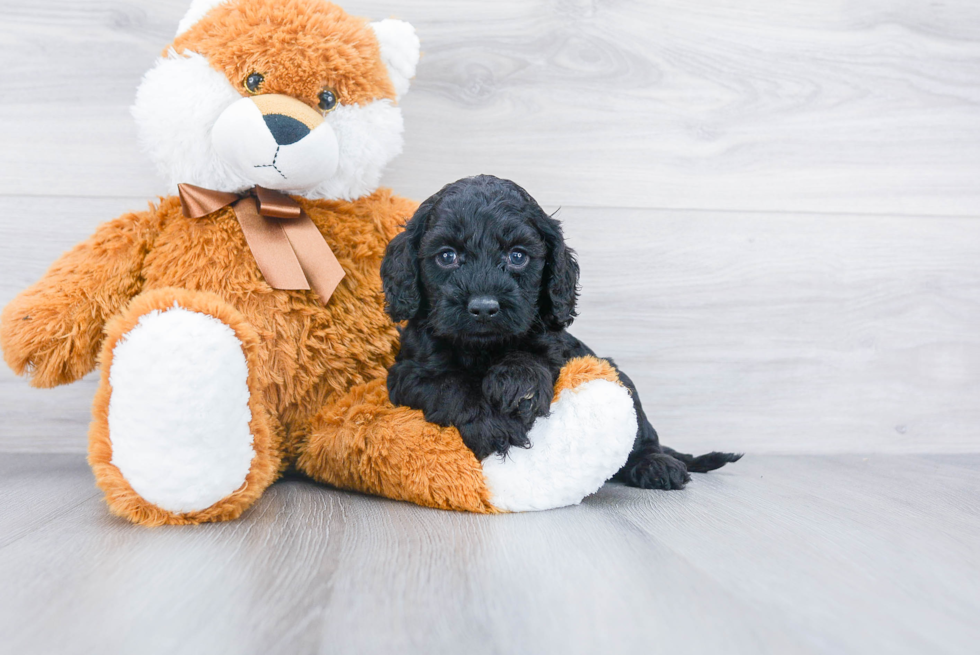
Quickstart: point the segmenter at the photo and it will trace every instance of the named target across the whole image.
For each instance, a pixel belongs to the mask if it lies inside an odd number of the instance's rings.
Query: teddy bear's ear
[[[176,36],[185,32],[208,13],[211,9],[228,0],[192,0],[191,4],[187,12],[179,23]]]
[[[379,42],[381,54],[396,92],[396,96],[400,98],[408,91],[410,80],[415,76],[416,66],[420,57],[420,42],[412,25],[404,21],[392,19],[387,19],[369,24],[374,31]]]

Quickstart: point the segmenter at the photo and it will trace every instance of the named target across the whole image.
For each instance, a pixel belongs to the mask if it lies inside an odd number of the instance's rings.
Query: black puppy
[[[401,349],[387,379],[390,401],[422,410],[428,422],[457,427],[464,442],[480,461],[493,453],[504,454],[511,446],[528,447],[527,433],[536,418],[548,414],[558,373],[568,359],[595,353],[565,330],[574,319],[579,269],[572,250],[565,246],[559,222],[548,216],[525,190],[512,182],[485,175],[450,183],[422,204],[401,233],[390,242],[381,269],[388,314],[396,321],[409,321],[401,331]],[[620,380],[632,392],[639,428],[629,460],[613,479],[642,488],[681,489],[690,479],[687,471],[706,472],[738,459],[740,455],[715,452],[695,458],[660,446],[657,433],[646,418],[633,382],[617,368]]]

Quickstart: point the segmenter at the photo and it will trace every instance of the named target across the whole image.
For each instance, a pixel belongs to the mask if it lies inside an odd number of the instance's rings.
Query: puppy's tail
[[[738,461],[744,455],[740,453],[734,453],[712,452],[699,456],[695,456],[688,454],[680,453],[668,447],[663,447],[663,451],[667,454],[683,462],[686,466],[689,472],[704,473],[720,468],[726,464]]]

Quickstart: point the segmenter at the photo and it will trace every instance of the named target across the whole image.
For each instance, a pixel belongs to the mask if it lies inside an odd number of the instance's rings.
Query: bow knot
[[[260,271],[268,284],[277,289],[308,290],[312,287],[325,305],[345,274],[334,254],[318,229],[296,200],[283,193],[257,186],[242,195],[207,189],[188,184],[179,184],[178,188],[183,214],[189,218],[200,218],[228,206],[232,207]]]

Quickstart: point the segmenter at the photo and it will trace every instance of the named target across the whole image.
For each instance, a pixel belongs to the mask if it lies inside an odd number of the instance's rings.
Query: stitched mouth
[[[286,175],[279,169],[277,168],[276,164],[278,156],[279,151],[281,146],[277,146],[273,159],[272,164],[260,165],[255,165],[254,168],[266,168],[270,167],[274,169],[283,179],[288,179]]]

